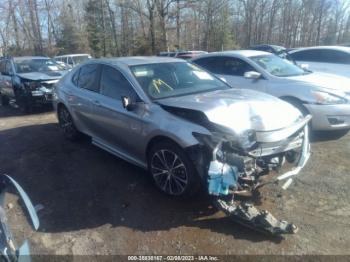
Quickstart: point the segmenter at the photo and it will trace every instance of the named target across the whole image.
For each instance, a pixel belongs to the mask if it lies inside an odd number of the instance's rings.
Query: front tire
[[[1,102],[2,106],[8,106],[9,104],[9,98],[7,96],[3,95],[0,94],[1,98]]]
[[[159,190],[168,195],[173,196],[190,197],[198,191],[200,184],[200,178],[193,164],[190,160],[185,151],[181,147],[174,143],[169,141],[160,141],[151,148],[148,155],[148,167],[149,171],[152,176],[154,183]]]
[[[59,125],[64,134],[65,138],[71,141],[78,141],[81,136],[81,134],[77,129],[69,112],[66,107],[62,106],[58,108],[58,119]]]
[[[31,99],[26,93],[22,93],[21,91],[17,90],[16,92],[15,90],[15,95],[16,103],[22,113],[26,114],[32,112],[33,108],[33,105]]]

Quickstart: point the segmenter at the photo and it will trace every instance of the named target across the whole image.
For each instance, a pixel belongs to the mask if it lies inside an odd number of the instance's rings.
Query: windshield
[[[89,57],[88,55],[84,55],[82,56],[72,56],[72,58],[74,62],[75,65],[76,63],[76,65],[81,63],[90,58]]]
[[[132,66],[130,68],[133,74],[145,92],[153,99],[157,99],[203,92],[221,89],[228,89],[230,87],[210,74],[194,65],[186,62],[177,62],[173,63],[162,63],[142,65]]]
[[[302,69],[291,62],[281,58],[275,55],[263,55],[259,56],[251,57],[251,59],[263,68],[269,73],[275,76],[282,77],[294,76],[303,75],[307,73]]]
[[[55,60],[51,59],[22,59],[18,60],[15,60],[14,63],[16,68],[16,72],[19,73],[43,72],[65,70],[64,66],[58,64]]]

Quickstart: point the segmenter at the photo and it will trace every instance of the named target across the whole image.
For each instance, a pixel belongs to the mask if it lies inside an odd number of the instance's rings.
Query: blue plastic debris
[[[229,193],[229,188],[232,187],[234,188],[237,187],[238,172],[237,168],[221,162],[217,160],[213,160],[215,161],[211,161],[209,168],[208,175],[208,188],[209,194],[218,196],[221,195],[228,195]]]

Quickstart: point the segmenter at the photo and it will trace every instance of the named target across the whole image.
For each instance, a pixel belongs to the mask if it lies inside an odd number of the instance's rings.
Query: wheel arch
[[[152,137],[148,143],[147,144],[145,152],[146,158],[148,158],[148,154],[150,150],[156,143],[163,142],[169,142],[174,144],[180,147],[181,148],[183,148],[177,141],[167,136],[163,135],[157,135],[153,137]]]
[[[293,105],[299,109],[303,114],[310,114],[309,110],[303,105],[303,101],[300,99],[296,97],[292,96],[281,96],[280,99]]]

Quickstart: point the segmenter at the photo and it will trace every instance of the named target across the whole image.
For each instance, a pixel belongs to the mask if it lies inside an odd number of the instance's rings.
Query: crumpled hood
[[[289,80],[293,80],[309,86],[315,87],[320,89],[324,89],[331,92],[337,93],[341,92],[343,93],[350,94],[350,79],[345,77],[340,76],[326,73],[318,72],[314,72],[312,73],[298,76],[288,77]]]
[[[248,129],[252,129],[256,131],[272,131],[288,127],[300,119],[301,113],[296,108],[285,102],[279,99],[269,95],[251,90],[243,89],[228,89],[177,97],[162,99],[158,103],[168,106],[195,110],[203,112],[211,122],[227,127],[238,133]]]
[[[67,71],[52,71],[48,72],[39,72],[21,73],[16,74],[21,78],[34,81],[47,80],[53,80],[60,79]]]

